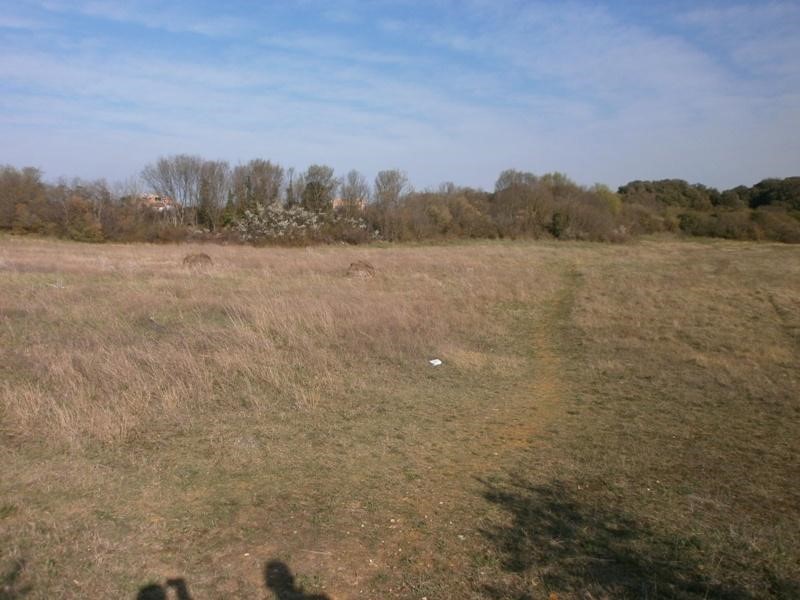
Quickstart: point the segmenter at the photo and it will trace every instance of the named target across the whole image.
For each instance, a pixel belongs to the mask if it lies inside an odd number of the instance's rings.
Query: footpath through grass
[[[0,436],[0,598],[130,597],[157,591],[170,578],[182,578],[192,598],[299,598],[322,593],[334,598],[790,598],[799,594],[800,498],[793,482],[800,480],[800,384],[798,380],[800,256],[795,248],[756,244],[663,242],[621,246],[570,244],[486,244],[429,248],[291,250],[217,249],[213,268],[203,273],[185,272],[179,260],[190,249],[5,242],[0,255],[0,338],[4,356]],[[372,262],[380,274],[372,281],[350,281],[342,274],[355,258]],[[439,369],[426,365],[433,355],[445,360]],[[46,362],[60,369],[49,380]]]
[[[502,515],[485,530],[502,558],[505,577],[485,591],[492,598],[606,598],[800,598],[800,424],[800,393],[798,345],[800,262],[789,248],[727,245],[663,247],[658,255],[642,254],[602,264],[584,256],[577,259],[581,283],[568,316],[556,324],[564,387],[562,413],[552,445],[531,444],[514,467],[486,482],[485,496]]]

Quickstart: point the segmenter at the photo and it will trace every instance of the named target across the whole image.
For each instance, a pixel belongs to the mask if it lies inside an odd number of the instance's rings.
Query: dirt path
[[[485,479],[499,475],[518,462],[522,452],[552,444],[551,428],[563,420],[569,386],[566,377],[569,359],[564,353],[567,327],[581,275],[570,265],[559,274],[559,284],[546,300],[536,305],[518,305],[508,308],[509,315],[516,324],[515,334],[507,343],[517,345],[526,358],[524,370],[502,394],[489,396],[482,390],[475,390],[456,407],[458,422],[450,428],[451,416],[447,407],[437,407],[426,427],[416,433],[413,452],[403,448],[405,467],[420,477],[395,487],[396,498],[385,498],[383,507],[373,516],[386,515],[373,531],[379,541],[343,537],[339,531],[323,542],[317,541],[327,554],[308,554],[299,557],[297,568],[306,572],[321,572],[330,585],[327,590],[335,599],[373,597],[358,588],[373,581],[370,571],[378,574],[377,580],[393,581],[394,594],[383,592],[385,596],[408,597],[411,592],[438,598],[479,596],[482,588],[480,568],[474,574],[475,580],[446,581],[474,560],[484,542],[480,531],[487,506],[483,496]],[[381,466],[388,471],[392,470],[394,461],[389,454]],[[343,572],[351,573],[349,580],[335,575]],[[367,528],[374,525],[367,520]]]
[[[507,435],[500,430],[497,435],[510,440],[509,449],[544,443],[544,434],[549,425],[557,420],[564,409],[564,401],[569,385],[565,375],[568,358],[564,355],[563,342],[575,297],[575,293],[580,281],[580,274],[570,265],[561,275],[562,285],[548,302],[532,309],[530,331],[531,364],[528,388],[521,391],[506,417],[511,421]]]

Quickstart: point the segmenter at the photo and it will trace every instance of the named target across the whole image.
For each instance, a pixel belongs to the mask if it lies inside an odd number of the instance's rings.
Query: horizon
[[[104,1],[29,0],[6,5],[0,20],[0,38],[7,50],[0,60],[0,164],[39,167],[51,182],[61,177],[121,181],[138,176],[144,166],[161,156],[184,153],[237,163],[260,157],[301,171],[311,164],[329,164],[340,176],[356,168],[371,181],[380,169],[404,170],[417,190],[445,183],[490,190],[501,171],[511,168],[537,173],[562,172],[580,184],[604,183],[615,189],[632,180],[679,179],[723,189],[796,175],[800,157],[800,38],[800,5],[790,2],[671,2],[654,6],[621,3],[473,2],[342,2],[332,8],[319,1],[253,7],[239,1],[221,8],[209,3],[176,3],[165,9],[149,0],[122,5]]]

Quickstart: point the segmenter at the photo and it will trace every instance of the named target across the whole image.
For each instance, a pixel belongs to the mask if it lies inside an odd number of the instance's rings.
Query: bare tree
[[[301,200],[305,185],[303,174],[296,174],[294,167],[290,167],[287,171],[286,182],[286,188],[284,194],[286,207],[292,207],[298,205]]]
[[[141,195],[143,191],[142,187],[143,183],[140,177],[130,177],[121,181],[117,181],[112,184],[111,191],[113,197],[118,201],[137,197]]]
[[[408,179],[406,174],[399,170],[393,169],[380,171],[376,177],[374,187],[376,203],[392,208],[397,206],[401,197],[409,191]]]
[[[396,240],[402,237],[403,224],[400,212],[400,201],[410,190],[406,174],[399,170],[393,169],[379,172],[376,177],[374,187],[375,210],[377,214],[377,223],[382,235],[389,240]]]
[[[437,192],[441,195],[446,196],[451,196],[459,193],[460,189],[454,182],[450,181],[446,181],[439,184]]]
[[[198,223],[208,227],[213,231],[220,220],[221,214],[231,187],[231,169],[226,161],[205,161],[202,166],[197,219]]]
[[[92,181],[86,181],[75,177],[68,186],[72,196],[77,196],[81,198],[89,204],[94,218],[101,219],[104,211],[113,202],[113,196],[108,184],[105,179],[100,179]]]
[[[495,191],[499,192],[514,186],[532,187],[536,185],[539,179],[537,176],[529,172],[520,171],[513,169],[507,169],[500,173],[495,185]]]
[[[233,172],[233,191],[237,205],[240,209],[250,207],[258,204],[266,206],[279,200],[284,181],[284,169],[279,165],[263,159],[253,159],[246,164],[237,166]]]
[[[146,166],[142,172],[142,178],[157,194],[170,197],[185,209],[191,209],[193,215],[198,204],[203,160],[200,156],[179,154],[168,157],[161,157],[153,164]],[[183,222],[183,215],[184,211],[180,211],[179,219]]]
[[[370,189],[365,177],[361,173],[356,170],[351,170],[346,175],[340,186],[340,196],[342,203],[342,207],[347,213],[360,211],[366,204],[369,197]]]
[[[303,175],[304,183],[304,188],[301,196],[303,207],[311,211],[320,212],[329,211],[332,207],[332,203],[335,192],[339,185],[339,181],[334,176],[334,171],[331,167],[323,165],[311,165]]]

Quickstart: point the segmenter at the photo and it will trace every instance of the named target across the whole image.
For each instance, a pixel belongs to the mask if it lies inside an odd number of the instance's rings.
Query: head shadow
[[[264,572],[265,587],[273,593],[275,600],[330,600],[329,596],[322,594],[309,594],[296,584],[294,576],[288,566],[283,562],[276,560],[271,560],[265,565]]]
[[[170,598],[169,591],[170,589],[174,590],[177,600],[192,600],[186,581],[182,578],[167,579],[164,586],[155,583],[149,584],[141,588],[136,596],[136,600],[166,600]]]
[[[17,600],[27,595],[32,591],[32,587],[21,582],[22,577],[25,566],[25,561],[19,560],[14,562],[12,566],[7,571],[0,573],[0,600]]]

